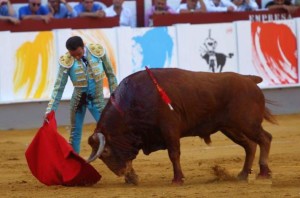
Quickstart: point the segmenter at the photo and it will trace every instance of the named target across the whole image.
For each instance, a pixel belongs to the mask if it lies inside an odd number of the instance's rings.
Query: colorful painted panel
[[[239,59],[240,73],[248,74],[252,74],[260,76],[264,79],[260,86],[269,88],[274,87],[294,86],[299,84],[299,71],[297,53],[297,47],[296,28],[294,20],[288,20],[284,21],[264,22],[249,22],[237,23],[237,27],[239,34],[238,47],[239,45]]]
[[[179,67],[185,69],[195,71],[216,72],[233,71],[237,72],[237,52],[236,47],[235,26],[231,23],[226,23],[224,24],[194,25],[190,25],[186,24],[177,26],[178,47],[179,61]]]
[[[53,67],[56,58],[54,50],[55,51],[54,33],[49,31],[43,32],[19,33],[10,33],[12,34],[0,38],[5,38],[5,42],[7,47],[2,49],[4,51],[2,55],[8,59],[10,59],[6,64],[5,62],[6,67],[1,67],[0,73],[1,77],[1,102],[9,102],[28,101],[46,99],[51,88],[49,81],[52,77],[54,72]]]

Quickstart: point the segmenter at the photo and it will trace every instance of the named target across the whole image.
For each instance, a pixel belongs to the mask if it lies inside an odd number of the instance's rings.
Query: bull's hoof
[[[239,180],[247,180],[248,176],[248,172],[243,172],[243,171],[239,173],[237,177]]]
[[[272,177],[271,175],[271,171],[267,165],[260,165],[260,172],[257,177],[259,179],[271,179]]]
[[[184,180],[182,179],[173,179],[172,181],[172,185],[175,185],[180,186],[184,184]]]
[[[257,175],[257,179],[271,179],[272,177],[271,172],[267,172],[269,173],[260,173]]]
[[[138,175],[137,175],[133,172],[131,172],[125,175],[125,183],[130,184],[138,185],[139,184],[139,180]]]

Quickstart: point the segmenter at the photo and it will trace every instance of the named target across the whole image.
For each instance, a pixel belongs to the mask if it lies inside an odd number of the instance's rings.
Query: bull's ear
[[[105,147],[101,155],[101,156],[105,158],[105,157],[109,157],[111,153],[111,149],[109,147]]]

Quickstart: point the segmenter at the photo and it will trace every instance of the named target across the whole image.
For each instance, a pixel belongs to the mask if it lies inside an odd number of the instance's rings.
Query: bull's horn
[[[103,151],[105,146],[105,138],[103,134],[101,133],[95,133],[97,134],[96,138],[97,137],[99,141],[99,146],[97,151],[96,154],[93,152],[92,153],[88,159],[87,158],[87,163],[90,163],[98,158],[99,158]]]

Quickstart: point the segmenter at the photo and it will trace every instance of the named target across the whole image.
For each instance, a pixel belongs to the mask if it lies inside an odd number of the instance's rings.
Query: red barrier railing
[[[110,6],[112,4],[112,0],[95,0],[96,2],[99,1],[103,3],[108,6]],[[28,3],[28,0],[10,0],[11,3]],[[69,0],[66,2],[79,2],[82,0]]]
[[[25,20],[21,21],[21,23],[17,25],[15,25],[9,22],[4,21],[0,21],[0,31],[6,31],[8,30],[14,32],[38,31],[46,31],[54,29],[61,29],[65,28],[80,29],[101,28],[108,28],[115,27],[119,26],[119,17],[108,17],[106,18],[82,18],[60,19],[54,19],[47,23],[41,20]]]

